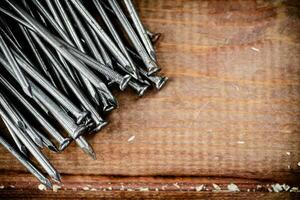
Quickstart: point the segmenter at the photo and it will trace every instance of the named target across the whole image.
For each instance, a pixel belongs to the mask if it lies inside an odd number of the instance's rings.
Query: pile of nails
[[[127,87],[142,96],[150,86],[159,89],[166,83],[167,78],[156,74],[160,69],[157,64],[156,53],[153,45],[160,35],[152,33],[144,27],[131,0],[33,0],[1,0],[0,9],[0,116],[8,132],[0,134],[0,143],[44,185],[51,187],[51,182],[45,174],[46,172],[53,181],[60,182],[62,178],[40,149],[45,148],[55,152],[61,152],[73,141],[86,153],[95,159],[95,154],[91,146],[84,137],[88,133],[96,133],[108,123],[103,119],[103,114],[118,107],[117,101],[112,93],[115,89],[123,91]],[[38,167],[33,163],[39,163]]]

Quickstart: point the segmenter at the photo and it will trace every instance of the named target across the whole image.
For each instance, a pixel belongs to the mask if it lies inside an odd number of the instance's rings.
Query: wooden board
[[[138,98],[131,90],[117,95],[121,107],[109,116],[110,125],[100,133],[89,137],[97,154],[97,161],[90,160],[74,144],[63,153],[58,155],[47,153],[54,166],[61,172],[66,185],[71,184],[69,190],[58,193],[62,198],[72,194],[71,187],[78,188],[78,197],[98,195],[115,198],[131,197],[139,194],[146,198],[147,194],[124,192],[112,194],[101,191],[81,191],[85,184],[95,185],[104,176],[113,176],[115,181],[123,179],[115,177],[134,177],[128,179],[139,184],[139,188],[149,187],[146,177],[160,177],[159,182],[164,183],[167,177],[174,177],[171,185],[185,177],[194,177],[193,180],[199,180],[194,187],[202,182],[210,185],[214,182],[221,184],[223,189],[232,182],[241,183],[250,182],[240,186],[245,191],[254,189],[260,184],[268,185],[276,182],[299,186],[300,174],[300,144],[299,127],[300,106],[299,102],[300,92],[300,34],[299,3],[295,1],[242,1],[154,0],[138,0],[136,4],[146,25],[154,32],[162,32],[163,36],[157,45],[158,58],[163,71],[171,80],[161,92],[151,91],[143,98]],[[37,191],[37,183],[26,175],[22,166],[0,147],[0,184],[5,185],[4,190],[0,190],[0,197],[15,197],[23,192],[30,197],[55,197],[53,193],[41,193]],[[148,197],[175,198],[181,195],[188,195],[198,198],[216,197],[222,199],[233,198],[224,193],[212,194],[211,189],[203,194],[182,192],[176,187],[170,191],[157,194],[150,192]],[[268,194],[267,189],[260,191],[267,199],[294,198],[297,195],[283,194]],[[248,195],[243,193],[236,196],[237,198]],[[120,192],[120,187],[112,190]],[[188,179],[183,183],[188,183],[192,180]],[[12,183],[16,188],[8,187]],[[133,136],[133,141],[127,141]],[[126,187],[130,187],[130,180]]]

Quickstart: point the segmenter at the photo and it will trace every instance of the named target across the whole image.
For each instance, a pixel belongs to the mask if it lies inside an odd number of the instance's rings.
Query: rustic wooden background
[[[89,138],[97,154],[97,161],[90,160],[74,144],[63,153],[58,155],[47,153],[54,166],[62,173],[64,184],[57,193],[50,191],[44,192],[37,190],[38,183],[0,146],[0,187],[0,197],[53,197],[67,197],[148,198],[178,198],[184,196],[191,198],[212,197],[223,199],[239,198],[243,196],[270,199],[299,198],[296,193],[267,193],[274,183],[287,184],[294,186],[300,186],[300,123],[299,119],[300,115],[300,5],[299,1],[271,1],[251,0],[210,1],[188,0],[135,0],[145,24],[154,32],[162,32],[163,36],[157,45],[159,62],[165,74],[172,79],[161,92],[152,91],[143,98],[137,98],[130,90],[118,95],[120,109],[109,115],[110,125],[100,133]],[[212,183],[220,184],[222,190],[227,190],[227,185],[233,181],[243,191],[234,195],[227,193],[213,193]],[[196,192],[197,187],[203,183],[208,191]],[[127,140],[134,136],[133,141]]]

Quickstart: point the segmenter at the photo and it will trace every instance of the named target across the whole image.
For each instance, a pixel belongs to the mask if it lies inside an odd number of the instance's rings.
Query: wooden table
[[[300,101],[300,16],[299,1],[269,1],[251,0],[239,1],[159,0],[139,0],[136,4],[146,25],[154,32],[162,32],[163,36],[157,45],[158,59],[164,73],[172,79],[161,92],[151,91],[143,98],[138,98],[131,90],[117,95],[120,103],[120,108],[109,116],[110,125],[100,133],[89,137],[95,149],[98,158],[95,162],[83,154],[80,149],[73,145],[60,155],[46,153],[56,168],[63,174],[63,185],[55,191],[39,191],[37,181],[25,172],[27,171],[0,146],[0,198],[32,197],[37,198],[94,198],[98,197],[115,198],[189,198],[194,199],[213,197],[220,199],[245,198],[276,199],[295,199],[300,197],[299,193],[285,192],[275,193],[272,184],[287,184],[294,187],[300,187],[300,130]],[[228,192],[227,186],[232,183],[236,184],[241,192]],[[214,187],[216,183],[221,189]]]

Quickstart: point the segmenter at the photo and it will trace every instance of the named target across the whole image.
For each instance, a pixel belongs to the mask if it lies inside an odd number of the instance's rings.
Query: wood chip
[[[259,52],[261,51],[257,48],[253,47],[251,47],[252,50],[258,52]]]
[[[144,192],[149,191],[149,188],[139,188],[139,192],[140,191]]]
[[[45,185],[41,184],[39,184],[38,189],[41,191],[46,191],[47,189]]]
[[[216,184],[212,184],[215,191],[220,191],[221,190],[220,186]]]
[[[128,140],[128,142],[130,142],[134,140],[135,138],[135,136],[131,136]]]
[[[55,192],[57,192],[60,188],[61,190],[61,186],[53,184],[55,185],[52,186],[52,190]]]
[[[203,191],[202,190],[204,186],[202,183],[201,185],[197,186],[195,187],[197,188],[195,188],[197,192]]]
[[[240,191],[238,187],[238,186],[233,183],[232,183],[228,185],[227,184],[227,189],[231,192],[239,192]]]
[[[281,185],[277,183],[278,184],[272,184],[271,186],[274,192],[279,192],[283,191],[283,189]]]

